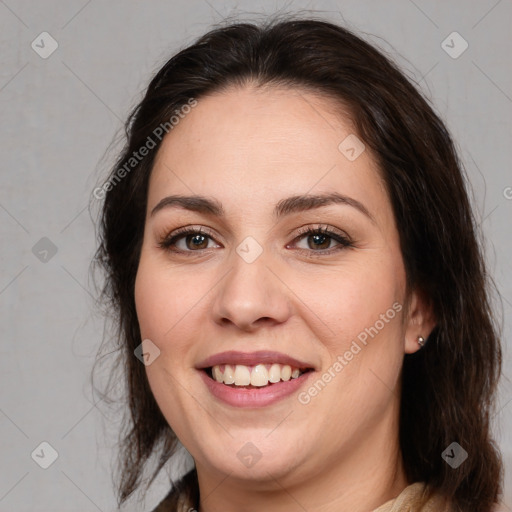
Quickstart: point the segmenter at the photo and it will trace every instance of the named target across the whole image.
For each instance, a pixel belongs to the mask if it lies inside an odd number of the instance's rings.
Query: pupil
[[[318,248],[320,245],[324,245],[323,244],[327,238],[326,235],[320,234],[311,235],[315,241],[314,244],[314,246]],[[316,244],[316,242],[321,242],[318,244]],[[322,239],[323,241],[323,242],[321,241]]]
[[[197,247],[201,245],[204,241],[205,238],[204,235],[191,235],[192,239],[193,242],[192,242],[195,247]],[[203,239],[203,240],[198,243],[196,243],[199,238]]]

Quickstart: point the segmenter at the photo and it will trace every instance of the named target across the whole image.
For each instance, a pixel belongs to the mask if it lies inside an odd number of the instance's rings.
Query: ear
[[[431,302],[424,293],[419,290],[415,290],[411,294],[408,311],[408,316],[405,322],[405,332],[404,349],[405,353],[412,354],[422,348],[418,342],[418,336],[422,336],[426,341],[436,325],[436,319],[435,319]]]

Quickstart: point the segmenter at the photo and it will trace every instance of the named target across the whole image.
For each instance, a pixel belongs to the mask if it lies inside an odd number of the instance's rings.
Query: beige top
[[[408,486],[395,498],[390,500],[371,512],[452,512],[452,510],[441,496],[435,495],[425,502],[426,490],[425,484],[421,482],[417,482]],[[170,496],[163,500],[152,512],[189,512],[194,509],[194,500],[180,492],[175,498],[174,505],[168,501]]]
[[[417,482],[408,486],[395,498],[387,502],[380,506],[372,512],[450,512],[451,508],[447,505],[445,500],[440,495],[435,495],[426,502],[424,498],[426,494],[426,488],[424,483]]]

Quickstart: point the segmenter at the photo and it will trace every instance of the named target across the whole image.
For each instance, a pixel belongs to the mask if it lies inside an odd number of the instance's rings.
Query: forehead
[[[370,203],[374,211],[389,208],[385,189],[378,167],[367,149],[363,150],[357,158],[353,158],[363,147],[349,116],[342,114],[341,106],[332,99],[319,96],[304,89],[245,87],[232,89],[200,98],[196,107],[186,114],[164,139],[158,153],[150,181],[148,209],[168,193],[215,195],[223,204],[259,208],[266,202],[272,208],[278,200],[287,195],[336,191]]]

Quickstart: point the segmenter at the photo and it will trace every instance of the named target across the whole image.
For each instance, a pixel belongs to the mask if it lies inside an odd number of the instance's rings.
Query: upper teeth
[[[250,385],[259,387],[268,385],[268,383],[276,383],[281,380],[286,381],[300,376],[301,372],[298,368],[293,368],[289,365],[282,365],[275,363],[270,365],[258,364],[254,366],[236,365],[217,365],[212,367],[212,376],[218,382],[228,384],[234,384],[238,386],[243,386]]]

